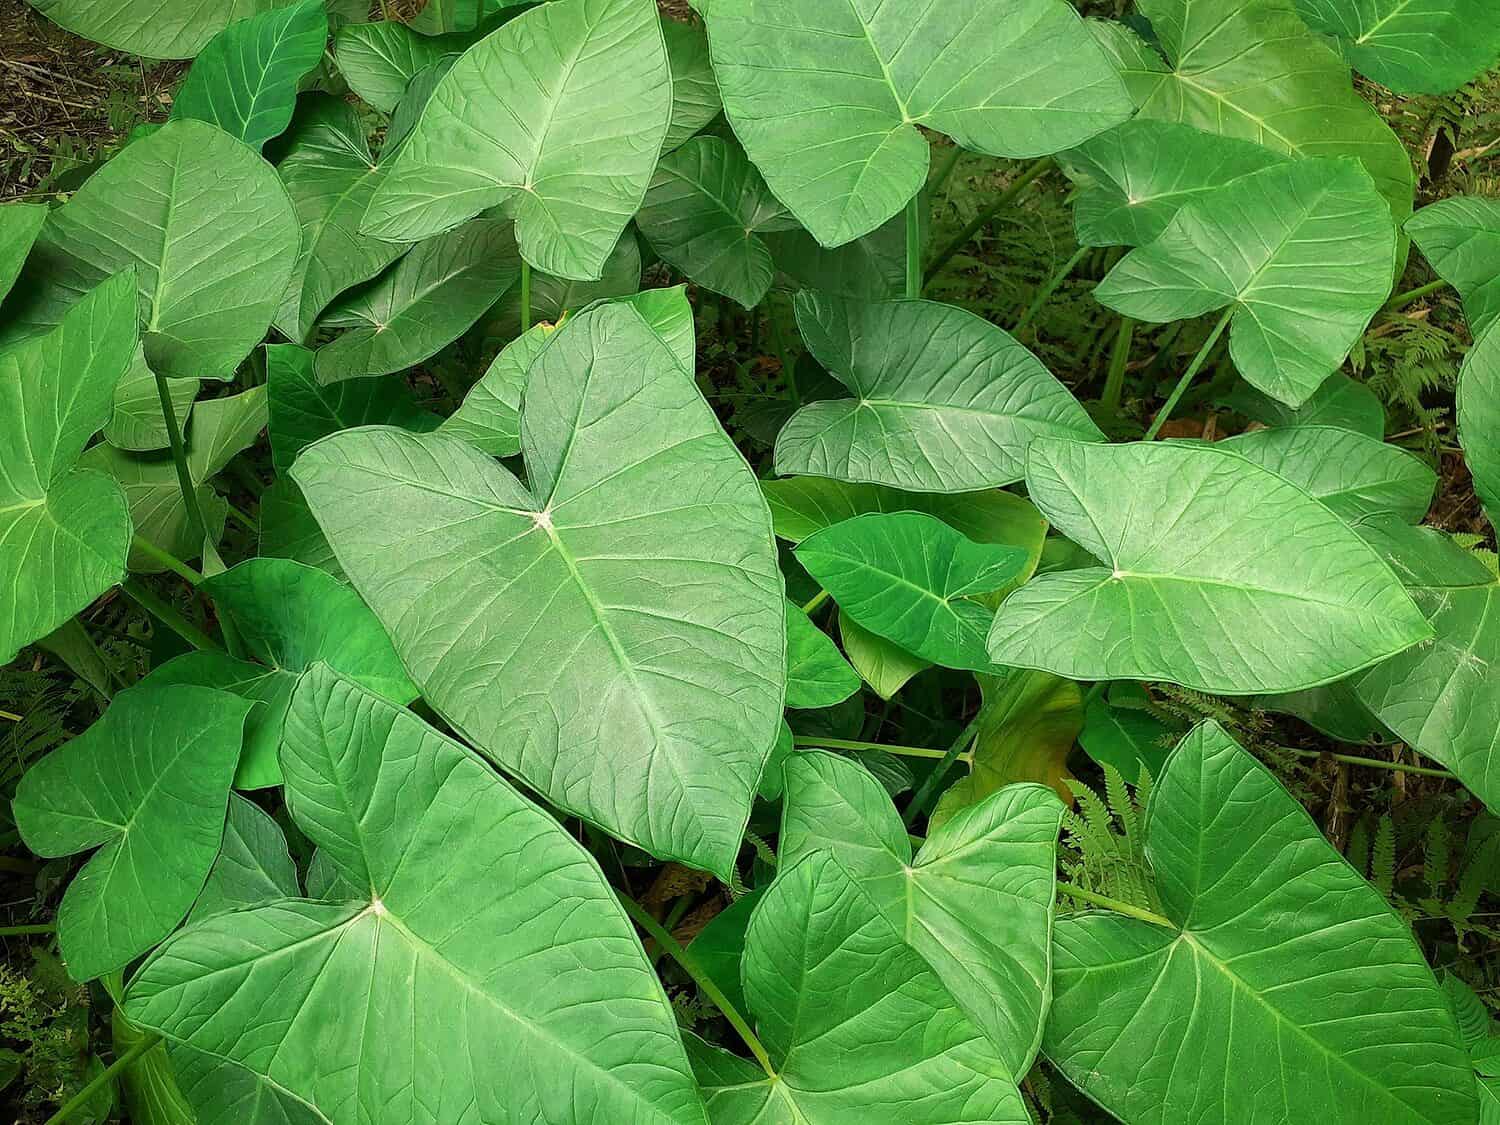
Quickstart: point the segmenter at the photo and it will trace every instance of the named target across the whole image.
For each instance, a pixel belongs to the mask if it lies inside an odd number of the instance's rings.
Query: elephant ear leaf
[[[97,847],[97,851],[70,883],[58,912],[58,937],[69,974],[83,982],[120,968],[164,939],[193,906],[221,847],[228,794],[251,702],[209,688],[143,685],[117,695],[101,720],[29,769],[18,786],[14,806],[17,826],[28,847],[41,856],[58,857]]]
[[[1102,910],[1058,917],[1054,945],[1054,999],[1042,1049],[1073,1083],[1126,1124],[1191,1120],[1223,1125],[1246,1120],[1247,1106],[1265,1107],[1265,1121],[1460,1125],[1477,1119],[1471,1069],[1448,1005],[1406,923],[1342,858],[1280,782],[1215,724],[1205,722],[1173,751],[1149,798],[1145,823],[1146,848],[1166,916],[1157,923]],[[1213,1097],[1204,1098],[1207,1060],[1213,1060]]]
[[[1300,407],[1339,366],[1389,294],[1397,234],[1367,174],[1353,161],[1308,160],[1265,168],[1197,198],[1178,211],[1157,240],[1126,255],[1094,291],[1101,303],[1135,319],[1164,323],[1231,307],[1230,354],[1239,372],[1252,384],[1291,407]]]
[[[1296,0],[1296,8],[1312,29],[1337,37],[1349,62],[1364,75],[1401,94],[1443,94],[1459,89],[1500,60],[1500,18],[1489,0],[1430,0],[1421,4],[1403,0]]]
[[[1027,476],[1030,498],[1057,528],[1106,565],[1040,575],[1008,597],[999,610],[989,637],[989,655],[1001,665],[1038,668],[1076,680],[1161,679],[1220,694],[1253,694],[1300,690],[1341,679],[1433,635],[1422,615],[1387,564],[1339,516],[1282,477],[1231,452],[1210,446],[1155,442],[1107,445],[1040,439],[1031,446]],[[1242,638],[1263,633],[1280,638],[1276,645],[1245,645]],[[1152,496],[1150,506],[1131,502],[1139,496]]]
[[[192,59],[213,37],[234,22],[285,6],[294,0],[222,0],[208,5],[198,0],[161,0],[144,7],[132,0],[28,0],[37,11],[74,34],[121,51],[161,59]]]
[[[0,442],[0,570],[11,578],[0,616],[0,662],[9,663],[21,647],[53,631],[123,578],[132,529],[125,498],[115,483],[98,472],[74,467],[88,440],[111,418],[114,390],[131,365],[138,344],[135,276],[128,270],[109,279],[75,305],[55,330],[0,353],[0,415],[6,419]]]
[[[754,476],[721,428],[679,357],[632,301],[600,304],[563,323],[530,366],[519,423],[529,488],[465,440],[448,433],[416,435],[380,426],[351,430],[322,439],[303,452],[291,471],[348,576],[383,624],[426,701],[470,740],[555,803],[654,853],[729,876],[760,774],[780,727],[786,672],[785,609],[769,515]],[[669,300],[687,308],[680,289]]]
[[[742,964],[745,995],[775,1076],[696,1038],[689,1046],[712,1122],[792,1122],[821,1125],[858,1121],[940,1121],[958,1125],[1024,1125],[1030,1120],[1017,1086],[973,1024],[958,1011],[939,977],[901,937],[866,891],[831,853],[808,854],[781,872],[750,917]]]
[[[1008,157],[1037,156],[1068,148],[1130,116],[1130,104],[1120,80],[1070,4],[1055,0],[1014,0],[999,19],[993,6],[972,0],[955,5],[924,0],[882,6],[846,0],[810,4],[795,0],[755,0],[745,3],[713,3],[705,13],[712,59],[728,121],[773,192],[824,247],[836,247],[877,229],[915,196],[927,177],[929,147],[918,126],[946,134],[966,150]]]
[[[645,195],[672,116],[672,82],[656,6],[651,0],[560,0],[531,8],[470,48],[439,82],[419,120],[376,191],[361,229],[387,241],[414,241],[446,230],[486,209],[508,201],[514,209],[521,255],[536,269],[575,281],[599,279],[607,258]]]
[[[195,119],[212,123],[255,149],[285,130],[292,117],[299,81],[321,61],[328,34],[328,21],[322,0],[305,0],[291,7],[277,9],[231,24],[206,46],[175,93],[170,120]]]
[[[1405,229],[1439,275],[1459,291],[1471,330],[1476,339],[1491,323],[1500,318],[1500,199],[1476,196],[1461,196],[1443,200],[1423,208],[1407,221]]]
[[[124,1003],[130,1020],[187,1046],[244,1066],[322,1111],[333,1125],[405,1125],[427,1114],[435,1121],[508,1120],[517,1109],[585,1105],[599,1121],[647,1121],[668,1125],[703,1125],[702,1110],[670,1006],[613,892],[591,856],[550,816],[534,806],[471,754],[412,715],[320,667],[307,674],[293,698],[282,759],[289,808],[298,826],[363,898],[346,904],[287,899],[205,919],[166,942],[132,978]],[[360,1033],[373,1012],[383,1013],[380,1035]]]

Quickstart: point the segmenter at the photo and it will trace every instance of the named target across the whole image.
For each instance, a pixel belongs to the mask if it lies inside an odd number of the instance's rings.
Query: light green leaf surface
[[[803,292],[796,299],[798,325],[812,354],[857,397],[810,403],[796,412],[777,437],[775,461],[778,474],[799,473],[890,485],[915,491],[952,493],[1011,484],[1023,475],[1027,443],[1041,435],[1098,439],[1101,435],[1080,404],[1031,352],[1004,331],[955,306],[917,300],[859,302]]]
[[[131,365],[115,388],[110,416],[102,431],[106,441],[117,448],[137,452],[146,452],[168,448],[169,441],[157,382],[146,362],[142,349],[137,346]],[[185,427],[201,384],[196,379],[174,379],[169,382],[168,391],[179,426]]]
[[[7,420],[0,432],[0,572],[9,576],[6,598],[0,604],[0,664],[12,660],[21,646],[47,635],[123,578],[132,527],[125,500],[111,480],[76,465],[87,441],[109,420],[115,388],[126,373],[137,346],[134,279],[128,271],[110,279],[79,302],[53,332],[0,353],[0,416]]]
[[[410,135],[437,86],[460,57],[460,53],[444,54],[417,73],[408,84],[406,90],[392,115],[381,150],[383,160],[393,158]]]
[[[300,491],[290,477],[280,477],[262,494],[259,515],[260,532],[259,553],[264,556],[286,558],[319,568],[342,580],[344,573]]]
[[[859,690],[860,678],[844,659],[831,638],[814,624],[800,608],[788,600],[786,604],[788,664],[786,706],[790,708],[824,708],[840,703]]]
[[[1019,784],[983,798],[933,829],[914,859],[905,829],[886,791],[863,767],[836,755],[815,752],[795,754],[786,765],[780,860],[784,870],[809,853],[831,852],[868,894],[892,928],[930,965],[966,1014],[991,1039],[991,1048],[1010,1074],[1025,1074],[1037,1050],[1050,997],[1050,940],[1056,840],[1063,806],[1047,788]]]
[[[1156,239],[1183,205],[1242,176],[1285,161],[1285,157],[1256,143],[1235,139],[1174,122],[1134,118],[1089,140],[1077,148],[1059,155],[1059,161],[1079,187],[1073,205],[1077,235],[1082,246],[1142,246]]]
[[[772,255],[759,233],[796,228],[794,222],[770,192],[737,143],[706,135],[691,140],[662,158],[635,222],[661,258],[703,288],[731,297],[748,310],[762,302],[774,278]]]
[[[1407,221],[1405,231],[1439,275],[1459,291],[1472,332],[1476,338],[1493,322],[1500,318],[1500,198],[1458,195],[1424,207]]]
[[[200,1125],[177,1085],[173,1067],[165,1045],[158,1042],[137,1055],[134,1062],[117,1077],[122,1102],[132,1125]],[[127,1021],[116,1006],[110,1014],[111,1041],[117,1059],[141,1044],[146,1035]]]
[[[1474,489],[1493,525],[1500,516],[1500,320],[1495,320],[1476,340],[1465,357],[1459,373],[1456,406],[1459,439],[1463,449],[1466,463],[1472,475]]]
[[[841,610],[838,615],[840,635],[846,656],[863,681],[884,700],[889,700],[917,674],[930,667],[930,663],[862,627]]]
[[[199,0],[163,0],[147,6],[131,0],[27,0],[36,10],[72,33],[122,51],[153,58],[186,59],[194,57],[211,38],[233,22],[283,6],[293,0],[222,0],[206,5]]]
[[[522,418],[522,440],[530,491],[490,458],[454,436],[368,428],[328,437],[303,452],[293,472],[347,574],[384,624],[428,703],[466,737],[555,803],[662,857],[678,859],[726,876],[738,849],[752,794],[781,719],[785,673],[785,613],[768,515],[754,478],[670,348],[628,302],[599,305],[561,327],[531,369]]]
[[[615,896],[593,859],[549,816],[537,809],[468,752],[402,710],[321,669],[302,682],[293,701],[283,759],[289,805],[301,829],[369,899],[348,904],[320,904],[293,899],[209,919],[164,945],[132,979],[125,1006],[132,1019],[187,1045],[247,1066],[319,1107],[334,1125],[407,1125],[411,1120],[501,1122],[563,1112],[565,1120],[700,1124],[704,1120],[668,1003]],[[493,1066],[477,1048],[485,1044],[506,1053],[506,1066]],[[363,1034],[365,1018],[386,1012],[381,1035]]]
[[[100,848],[71,881],[58,910],[58,938],[71,977],[83,982],[119,968],[166,937],[190,910],[217,855],[224,827],[226,800],[250,703],[228,694],[204,688],[143,686],[118,694],[101,720],[32,766],[21,778],[13,805],[16,823],[27,846],[40,856],[58,857]]]
[[[324,386],[314,376],[314,352],[296,345],[267,345],[265,350],[269,416],[269,431],[273,465],[278,473],[286,473],[302,449],[322,437],[344,429],[371,424],[386,424],[423,432],[436,428],[437,417],[418,407],[406,382],[398,378],[361,378]]]
[[[319,382],[330,383],[349,378],[392,373],[421,362],[464,333],[518,277],[521,263],[509,221],[482,218],[417,244],[380,278],[333,305],[320,320],[320,326],[352,328],[318,350],[314,368]]]
[[[363,100],[387,115],[394,111],[412,78],[443,55],[462,48],[458,36],[451,39],[419,34],[400,21],[383,20],[375,22],[352,24],[339,29],[334,37],[334,54],[341,73],[351,89]]]
[[[667,154],[678,148],[717,117],[723,108],[712,68],[706,31],[702,26],[663,17],[661,26],[671,72],[672,88],[671,121],[662,151]]]
[[[1179,210],[1157,240],[1128,254],[1094,290],[1098,301],[1127,316],[1155,323],[1195,317],[1226,307],[1235,309],[1229,328],[1230,354],[1238,371],[1251,383],[1294,408],[1303,404],[1341,363],[1389,294],[1397,235],[1388,215],[1381,211],[1372,181],[1355,161],[1304,160],[1263,169],[1194,199]]]
[[[1386,563],[1328,508],[1273,473],[1231,452],[1211,446],[1170,443],[1093,444],[1039,438],[1029,450],[1028,485],[1032,500],[1054,525],[1105,565],[1042,575],[1009,596],[1000,609],[989,638],[989,654],[1001,665],[1041,668],[1076,680],[1163,679],[1212,693],[1249,694],[1299,690],[1344,677],[1432,636],[1421,614]]]
[[[249,148],[205,122],[173,121],[123,149],[49,217],[15,292],[6,304],[7,340],[57,324],[68,307],[107,276],[134,266],[139,290],[143,346],[153,370],[168,377],[226,378],[264,335],[287,283],[299,243],[294,209],[272,168]]]
[[[1399,738],[1457,774],[1467,788],[1492,808],[1500,808],[1500,655],[1500,587],[1491,582],[1483,585],[1412,589],[1419,605],[1426,611],[1436,635],[1433,640],[1406,651],[1365,673],[1355,684],[1359,699]]]
[[[984,639],[994,612],[973,598],[1010,586],[1025,568],[1026,554],[1018,548],[973,542],[932,516],[914,512],[864,514],[809,536],[796,547],[796,559],[852,619],[878,635],[931,662],[948,667],[981,670],[991,667]]]
[[[18,276],[30,250],[40,233],[50,209],[44,204],[22,203],[10,203],[0,207],[0,300],[4,299]]]
[[[1002,13],[982,2],[881,4],[868,0],[837,0],[811,5],[794,0],[755,0],[745,3],[715,3],[704,12],[725,112],[735,133],[774,193],[823,246],[835,247],[872,231],[898,212],[925,185],[930,149],[918,126],[946,134],[963,148],[996,156],[1032,157],[1068,148],[1129,117],[1130,102],[1111,66],[1069,4],[1056,0],[1013,0]]]
[[[231,24],[207,44],[174,94],[170,120],[195,119],[213,124],[255,149],[282,133],[290,123],[300,80],[321,61],[328,34],[328,19],[322,0],[304,0],[291,6],[268,11]]]
[[[1434,528],[1410,525],[1393,515],[1366,516],[1353,525],[1356,532],[1386,560],[1407,587],[1437,587],[1482,585],[1494,580],[1494,573],[1477,554],[1463,548],[1449,534]]]
[[[1220,396],[1219,401],[1251,419],[1269,426],[1331,426],[1354,431],[1378,440],[1383,439],[1385,432],[1385,413],[1380,398],[1364,384],[1341,372],[1336,372],[1321,383],[1318,389],[1300,407],[1292,408],[1246,383],[1237,382],[1227,395]]]
[[[224,469],[235,456],[253,444],[268,422],[268,387],[259,385],[237,394],[202,400],[195,407],[187,451],[187,464],[193,480],[200,483],[207,481]]]
[[[212,598],[217,612],[232,619],[248,659],[236,659],[217,652],[191,652],[168,662],[153,674],[153,682],[199,684],[230,692],[262,703],[250,722],[235,778],[236,788],[257,789],[282,783],[278,758],[287,708],[300,673],[320,662],[395,703],[406,704],[417,696],[381,624],[353,590],[323,570],[282,558],[252,558],[207,579],[199,587]]]
[[[520,453],[520,410],[527,377],[531,366],[555,329],[550,323],[542,322],[535,325],[503,348],[459,406],[439,427],[441,432],[454,434],[492,456],[511,457]]]
[[[384,242],[360,233],[358,228],[384,170],[370,154],[365,137],[365,127],[352,106],[326,95],[313,95],[303,100],[277,169],[295,207],[301,233],[299,252],[283,299],[274,320],[277,329],[294,342],[307,341],[318,317],[340,293],[373,277],[408,250],[407,244]]]
[[[168,1049],[178,1088],[191,1107],[198,1125],[324,1125],[328,1120],[310,1106],[247,1069],[205,1053],[174,1043]]]
[[[1421,521],[1430,506],[1437,483],[1436,473],[1418,458],[1397,446],[1354,432],[1325,426],[1295,426],[1251,431],[1226,439],[1220,445],[1274,472],[1322,502],[1350,523],[1369,515],[1393,514],[1413,524]]]
[[[377,190],[362,230],[381,238],[410,241],[431,236],[504,201],[513,205],[521,254],[539,271],[580,280],[596,279],[645,193],[669,124],[672,105],[671,78],[657,10],[652,0],[558,0],[526,11],[467,51],[438,85],[418,123]]]
[[[1338,38],[1347,59],[1359,72],[1401,94],[1446,93],[1457,90],[1500,61],[1500,14],[1489,0],[1297,0],[1297,9],[1312,29]]]
[[[282,830],[269,815],[251,802],[231,793],[221,847],[188,919],[190,923],[215,914],[289,897],[297,897],[299,893],[297,874]]]
[[[1363,162],[1398,226],[1411,213],[1414,181],[1411,159],[1380,113],[1353,90],[1348,65],[1327,42],[1309,31],[1294,9],[1294,0],[1143,0],[1138,11],[1150,21],[1170,65],[1133,32],[1118,24],[1094,24],[1102,44],[1113,55],[1142,119],[1180,122],[1211,132],[1254,142],[1297,158],[1353,156]]]
[[[1375,1122],[1469,1125],[1475,1116],[1473,1083],[1453,1019],[1407,923],[1338,855],[1300,805],[1273,776],[1213,723],[1198,726],[1174,751],[1148,802],[1144,832],[1168,927],[1101,910],[1058,918],[1054,946],[1054,997],[1043,1050],[1068,1078],[1125,1124],[1192,1120],[1209,1125],[1286,1125],[1316,1121],[1337,1125]]]

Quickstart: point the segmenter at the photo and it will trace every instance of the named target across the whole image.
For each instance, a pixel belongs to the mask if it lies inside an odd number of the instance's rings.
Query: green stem
[[[57,930],[55,924],[34,924],[32,925],[17,925],[0,927],[0,937],[52,934]]]
[[[926,279],[929,283],[963,247],[1004,208],[1017,198],[1026,187],[1052,167],[1053,159],[1048,156],[1035,161],[988,206],[981,211],[936,257],[926,270]]]
[[[886,744],[866,741],[799,735],[794,735],[793,742],[796,747],[834,749],[860,751],[884,751],[895,755],[937,760],[945,760],[948,756],[948,752],[930,748]]]
[[[1111,417],[1118,417],[1122,401],[1126,370],[1134,334],[1135,320],[1123,316],[1119,324],[1101,400],[1104,409]]]
[[[825,590],[820,589],[817,594],[801,607],[804,614],[810,615],[830,598],[830,594]]]
[[[228,515],[248,531],[258,532],[258,524],[255,520],[232,503],[227,503]]]
[[[1092,247],[1082,246],[1055,272],[1039,290],[1010,334],[1017,336],[1032,321],[1043,305],[1077,266],[1082,259],[1091,251]]]
[[[161,599],[137,578],[128,577],[121,585],[122,592],[143,609],[155,617],[193,647],[200,650],[220,651],[221,647],[208,636],[189,622],[174,608]]]
[[[123,1054],[116,1058],[113,1063],[90,1081],[46,1121],[45,1125],[60,1125],[86,1106],[101,1089],[114,1080],[126,1070],[138,1059],[161,1042],[162,1037],[155,1033],[146,1033],[143,1038]]]
[[[523,335],[531,326],[531,267],[524,257],[521,260],[519,286],[520,308],[520,328]]]
[[[975,736],[983,709],[975,716],[934,767],[915,794],[903,817],[903,824],[909,829],[926,812],[929,805],[937,799],[939,786],[951,767]]]
[[[208,542],[207,525],[198,502],[196,491],[187,462],[182,435],[172,402],[166,378],[159,374],[155,375],[164,421],[167,429],[170,449],[194,540],[201,548]]]
[[[1448,770],[1411,765],[1362,756],[1287,747],[1278,747],[1284,752],[1307,758],[1327,757],[1337,761],[1353,765],[1458,781],[1458,777]]]
[[[700,964],[648,911],[626,895],[616,892],[625,910],[692,979],[735,1029],[769,1077],[776,1078],[777,1074],[764,1047],[745,1019]]]
[[[1056,886],[1058,892],[1077,901],[1105,908],[1118,913],[1160,926],[1173,929],[1177,928],[1171,921],[1163,916],[1136,906],[1095,893],[1068,883],[1059,881]]]
[[[922,192],[918,191],[907,204],[905,213],[906,245],[906,265],[905,296],[909,299],[920,298],[923,284],[921,236],[920,228]]]
[[[1442,279],[1438,279],[1434,281],[1396,295],[1389,299],[1383,307],[1381,311],[1389,312],[1398,310],[1415,301],[1447,286],[1448,282]]]
[[[137,534],[134,539],[134,544],[137,549],[193,585],[196,586],[204,580],[204,575],[173,555]]]
[[[1208,337],[1191,362],[1188,368],[1176,385],[1163,406],[1159,411],[1145,435],[1144,440],[1154,440],[1192,381],[1204,364],[1227,325],[1234,310],[1234,305],[1224,311]]]

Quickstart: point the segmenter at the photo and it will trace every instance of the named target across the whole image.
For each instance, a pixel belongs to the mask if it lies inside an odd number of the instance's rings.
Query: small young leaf
[[[786,604],[788,661],[786,706],[790,708],[820,708],[832,706],[846,699],[859,690],[860,679],[838,651],[831,638],[814,624],[800,608],[788,600]]]
[[[1423,208],[1407,221],[1405,230],[1429,261],[1436,272],[1459,291],[1473,336],[1477,339],[1489,325],[1500,316],[1500,199],[1475,196],[1455,196]]]

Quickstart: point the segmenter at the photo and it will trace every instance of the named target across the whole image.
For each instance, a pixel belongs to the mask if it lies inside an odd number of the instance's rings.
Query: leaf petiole
[[[161,1042],[162,1037],[154,1033],[149,1033],[91,1080],[46,1121],[45,1125],[60,1125],[86,1106],[99,1091],[129,1068],[138,1059]]]
[[[1058,892],[1077,901],[1100,907],[1166,928],[1177,928],[1170,919],[1140,907],[1104,896],[1069,883],[1060,881],[1056,884]]]
[[[1154,440],[1212,351],[1236,307],[1231,304],[1223,313],[1158,413],[1144,437],[1145,442]]]

